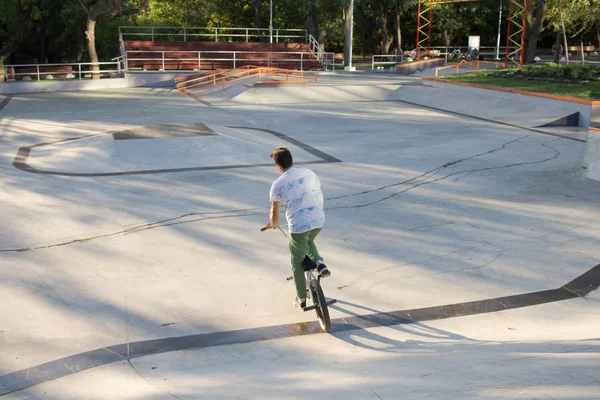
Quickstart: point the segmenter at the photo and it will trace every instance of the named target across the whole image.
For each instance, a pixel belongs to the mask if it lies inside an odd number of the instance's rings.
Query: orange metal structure
[[[507,67],[510,63],[522,67],[524,63],[525,54],[523,50],[524,48],[526,33],[526,22],[528,7],[528,0],[511,0],[509,6],[509,11],[507,37],[506,56],[505,63]],[[513,45],[517,48],[512,51],[509,50],[509,46]]]
[[[174,78],[175,88],[184,93],[184,95],[219,85],[225,88],[227,84],[254,77],[267,77],[272,78],[268,81],[262,83],[299,83],[318,82],[318,74],[312,72],[308,72],[276,68],[248,66],[241,67],[241,68],[221,70],[206,74],[199,75],[183,76]]]
[[[524,61],[524,46],[526,34],[526,19],[528,7],[528,0],[509,0],[509,10],[505,67],[512,63],[522,68]],[[416,57],[419,58],[422,49],[428,49],[424,54],[430,54],[431,45],[432,5],[469,2],[474,2],[480,0],[419,0],[416,39]],[[509,49],[510,46],[515,46],[514,51]]]

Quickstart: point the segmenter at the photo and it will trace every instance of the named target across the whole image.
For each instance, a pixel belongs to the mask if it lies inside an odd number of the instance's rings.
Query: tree
[[[567,33],[568,30],[574,36],[589,28],[590,24],[598,18],[597,14],[590,17],[590,8],[594,7],[597,2],[592,2],[589,0],[549,0],[549,9],[547,14],[548,24],[557,34],[557,42],[560,34],[562,35],[567,65],[569,64],[569,59]]]
[[[534,62],[535,55],[539,39],[543,26],[546,13],[547,4],[549,0],[530,0],[528,11],[526,18],[526,36],[523,50],[525,63],[530,63]]]
[[[343,21],[344,43],[344,65],[349,67],[352,57],[352,39],[351,35],[352,29],[353,11],[354,12],[351,1],[347,1],[347,4],[343,8]]]
[[[96,49],[95,32],[97,22],[100,18],[107,17],[111,20],[118,17],[136,14],[145,11],[148,6],[148,0],[135,1],[121,0],[79,0],[80,3],[87,16],[87,28],[85,33],[88,43],[88,51],[91,63],[99,63]],[[99,65],[92,65],[92,71],[99,71]],[[97,74],[92,74],[93,79],[98,79],[101,77]]]
[[[30,21],[35,9],[35,5],[33,1],[21,0],[17,0],[13,2],[5,2],[0,5],[0,24],[4,29],[0,30],[0,83],[4,83],[4,64],[6,59],[17,50],[29,32],[31,26]]]

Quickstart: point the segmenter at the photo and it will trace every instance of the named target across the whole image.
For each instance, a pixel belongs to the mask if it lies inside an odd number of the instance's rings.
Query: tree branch
[[[118,6],[117,2],[115,0],[111,0],[110,2],[112,10],[111,15],[109,22],[119,17],[131,15],[143,12],[148,8],[149,0],[144,0],[143,4],[138,7],[133,7],[125,10],[121,10]]]
[[[26,30],[26,24],[24,16],[25,14],[25,8],[22,1],[18,0],[16,3],[16,11],[17,31],[10,39],[5,42],[4,46],[0,47],[0,59],[2,61],[16,51],[21,44],[24,39]]]

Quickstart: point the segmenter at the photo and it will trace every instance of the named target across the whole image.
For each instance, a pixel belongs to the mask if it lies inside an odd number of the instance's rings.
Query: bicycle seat
[[[303,267],[304,271],[309,271],[315,269],[317,269],[317,264],[313,261],[307,256],[305,256],[305,258],[303,261]]]

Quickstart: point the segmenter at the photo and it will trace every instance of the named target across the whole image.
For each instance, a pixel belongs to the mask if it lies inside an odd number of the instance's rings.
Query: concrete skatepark
[[[544,126],[581,109],[568,103],[439,85],[423,85],[419,79],[369,75],[322,74],[319,85],[240,85],[187,98],[169,88],[136,88],[86,92],[24,94],[0,98],[0,171],[2,178],[0,261],[2,304],[0,308],[0,397],[4,399],[386,399],[457,398],[594,399],[600,394],[599,309],[600,182],[585,177],[596,167],[586,127]],[[319,333],[314,314],[293,309],[286,240],[278,231],[260,232],[268,217],[268,188],[278,174],[268,158],[273,146],[288,145],[298,162],[319,174],[326,200],[327,225],[317,242],[334,275],[323,282],[326,295],[339,300],[330,309],[334,325],[330,334]],[[582,159],[593,164],[582,170]]]

